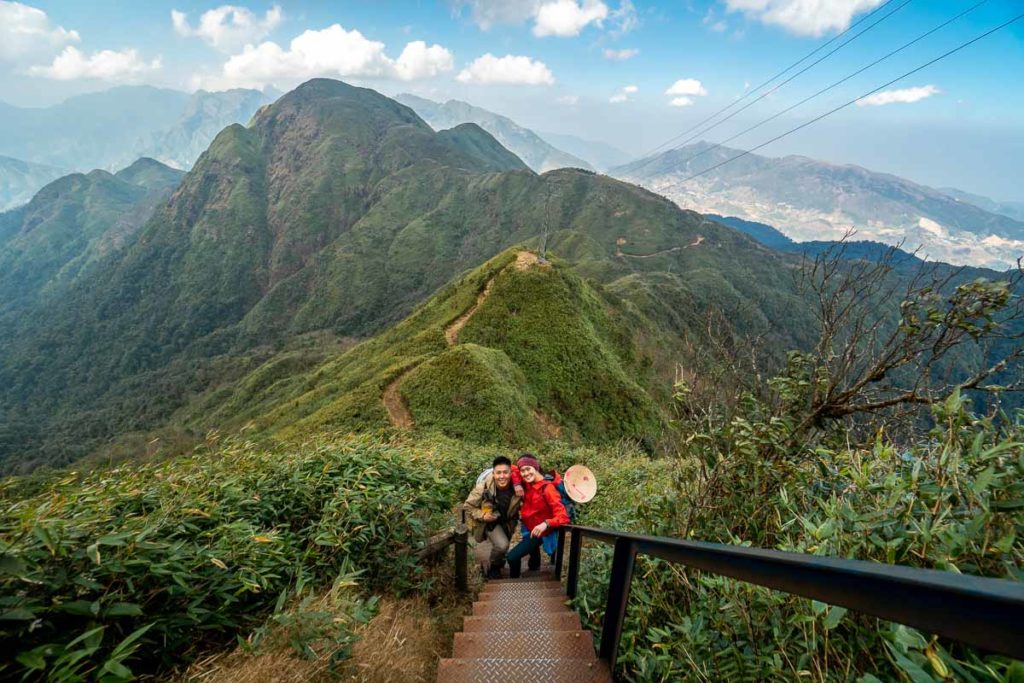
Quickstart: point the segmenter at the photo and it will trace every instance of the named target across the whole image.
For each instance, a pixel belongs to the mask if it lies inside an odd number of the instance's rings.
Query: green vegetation
[[[686,417],[677,424],[679,447],[673,458],[647,463],[626,460],[622,469],[597,478],[603,486],[594,504],[582,507],[582,523],[655,534],[899,564],[1024,581],[1024,515],[1024,422],[996,426],[992,420],[973,416],[961,395],[935,407],[936,427],[913,444],[888,436],[885,429],[856,443],[845,430],[833,430],[811,446],[795,446],[790,437],[800,411],[782,410],[748,395],[736,414],[707,418]],[[620,657],[625,680],[847,680],[980,681],[1017,681],[1024,666],[904,627],[755,586],[644,558],[638,559]],[[590,545],[584,552],[579,603],[592,629],[600,629],[610,557],[606,548]],[[775,383],[792,387],[799,379],[789,376]]]
[[[153,160],[143,159],[114,175],[103,171],[67,175],[43,187],[27,205],[15,211],[0,215],[0,315],[10,321],[16,313],[23,313],[38,305],[42,296],[55,297],[67,291],[109,252],[132,238],[133,234],[151,215],[157,203],[168,196],[183,174]]]
[[[419,582],[411,551],[446,522],[451,502],[464,493],[487,458],[449,444],[431,448],[394,446],[363,437],[331,442],[309,442],[297,448],[268,451],[240,441],[211,446],[193,456],[154,466],[128,466],[85,474],[65,472],[40,479],[7,479],[0,490],[3,511],[0,520],[0,673],[5,679],[26,670],[56,680],[124,680],[135,674],[181,666],[206,648],[224,644],[259,627],[271,612],[304,595],[305,590],[355,578],[367,589],[405,590]]]
[[[540,435],[531,409],[532,397],[523,391],[527,384],[522,371],[502,351],[469,344],[462,344],[442,353],[418,366],[401,382],[400,390],[419,429],[440,431],[451,436],[478,443],[496,443],[521,446],[538,442]]]

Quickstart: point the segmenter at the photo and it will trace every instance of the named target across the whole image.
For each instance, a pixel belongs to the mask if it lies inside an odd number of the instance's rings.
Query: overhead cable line
[[[755,99],[704,129],[692,135],[682,142],[675,145],[676,150],[711,131],[777,91],[781,88],[875,27],[908,5],[913,0],[904,0],[901,4],[880,19],[821,57],[777,85],[766,91]]]
[[[1018,21],[1024,17],[1023,13],[968,41],[880,86],[853,99],[748,150],[697,173],[678,181],[684,183],[701,176],[758,150],[789,135],[829,116],[889,86],[930,66]]]
[[[811,57],[818,52],[834,42],[850,31],[893,2],[895,0],[887,0],[884,3],[859,19],[846,29],[813,50],[792,64],[757,86],[750,89],[732,102],[686,130],[642,155],[641,158],[646,158],[703,125],[712,119],[728,110],[751,95],[772,82]]]
[[[767,118],[728,138],[702,150],[679,162],[681,165],[721,147],[729,142],[750,132],[840,85],[922,40],[952,23],[986,3],[989,0],[983,0],[898,48],[830,85],[805,98],[799,102]]]

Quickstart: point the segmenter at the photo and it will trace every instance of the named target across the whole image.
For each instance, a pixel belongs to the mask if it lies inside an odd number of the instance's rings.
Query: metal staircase
[[[453,657],[439,661],[438,683],[533,683],[537,681],[573,683],[610,683],[612,679],[607,664],[596,657],[591,632],[582,630],[578,615],[567,607],[561,584],[550,569],[525,573],[520,579],[490,580],[473,605],[472,615],[464,617],[463,631],[455,634]]]

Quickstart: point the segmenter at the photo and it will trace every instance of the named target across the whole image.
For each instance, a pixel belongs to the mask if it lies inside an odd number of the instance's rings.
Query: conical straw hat
[[[565,473],[563,477],[564,486],[567,494],[574,501],[578,503],[585,503],[590,501],[596,495],[597,489],[597,482],[591,470],[585,466],[581,465],[572,465]]]

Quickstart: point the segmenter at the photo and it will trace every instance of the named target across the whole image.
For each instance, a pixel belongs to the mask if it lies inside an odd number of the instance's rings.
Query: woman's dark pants
[[[528,568],[533,571],[540,569],[541,565],[541,556],[542,538],[526,537],[507,553],[506,558],[508,562],[510,570],[509,574],[510,578],[518,578],[521,573],[521,561],[524,556],[529,555]]]

